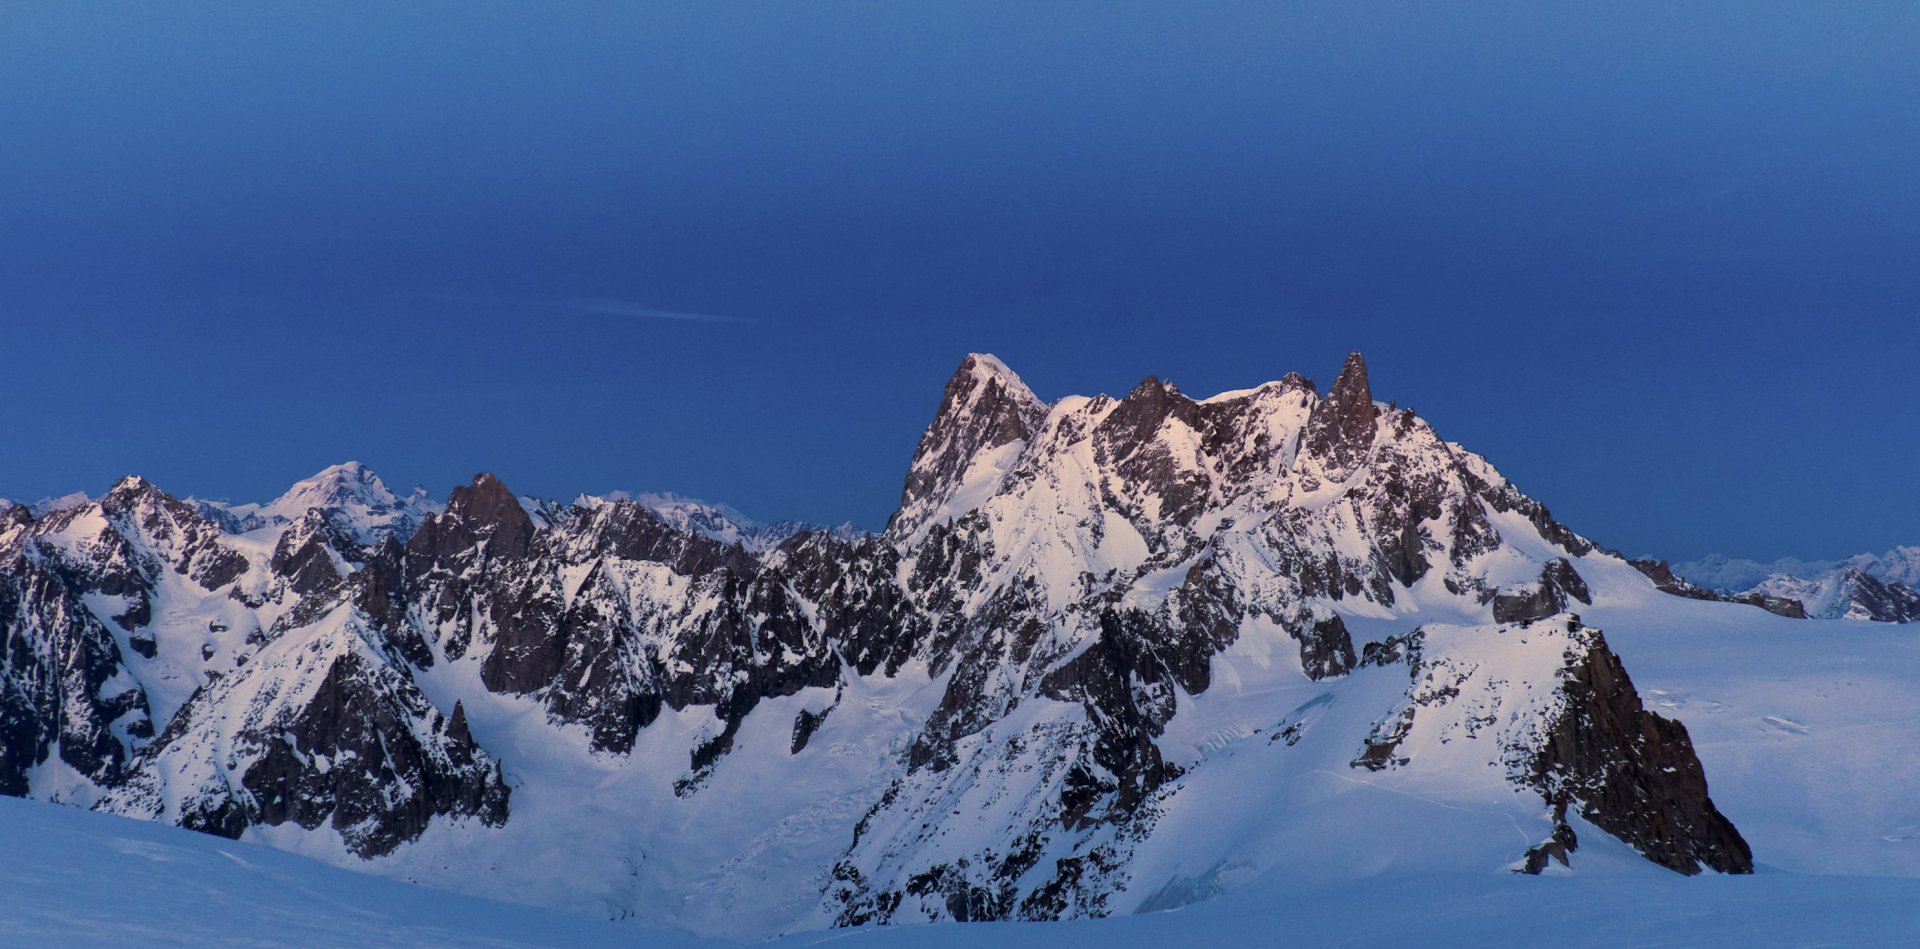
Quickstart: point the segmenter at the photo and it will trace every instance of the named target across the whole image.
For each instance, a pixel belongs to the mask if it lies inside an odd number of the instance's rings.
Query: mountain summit
[[[300,520],[310,511],[317,511],[361,543],[371,543],[387,535],[409,536],[436,507],[421,488],[404,498],[395,495],[375,472],[355,460],[327,467],[316,474],[298,482],[273,501],[262,504],[231,504],[215,501],[194,501],[204,515],[236,533],[283,526]]]
[[[994,356],[976,353],[968,355],[948,382],[935,418],[923,435],[911,463],[898,510],[889,523],[886,534],[894,539],[914,536],[930,522],[971,505],[996,489],[1008,463],[1020,452],[1049,409],[1004,363]]]

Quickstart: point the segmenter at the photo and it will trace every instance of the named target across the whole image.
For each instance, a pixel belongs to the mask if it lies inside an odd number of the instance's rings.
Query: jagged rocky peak
[[[1131,390],[1102,422],[1100,427],[1113,443],[1136,444],[1152,438],[1170,417],[1177,419],[1198,431],[1204,424],[1198,404],[1188,398],[1171,382],[1149,375]]]
[[[338,583],[352,568],[347,564],[363,562],[364,551],[354,540],[326,518],[319,509],[309,511],[282,534],[269,561],[269,567],[275,575],[286,579],[290,588],[301,595],[317,592]]]
[[[95,504],[102,513],[127,527],[167,536],[177,529],[211,525],[195,506],[180,500],[140,475],[129,475],[121,479]],[[63,509],[74,512],[86,510],[85,505]]]
[[[1351,472],[1363,459],[1373,439],[1378,410],[1373,401],[1364,357],[1358,351],[1349,354],[1341,371],[1326,397],[1314,407],[1304,438],[1304,447],[1311,454],[1323,460],[1328,473],[1337,477]]]
[[[119,511],[158,495],[165,495],[161,491],[141,475],[127,475],[118,480],[100,501],[102,506],[110,511]]]
[[[942,517],[948,506],[965,495],[985,496],[995,489],[1020,450],[1042,423],[1049,408],[1003,363],[995,356],[969,354],[948,382],[934,420],[919,441],[904,487],[900,506],[887,529],[886,536],[896,540],[910,537]]]
[[[248,571],[250,565],[244,556],[220,542],[221,528],[204,517],[196,507],[178,499],[139,476],[131,475],[121,479],[96,505],[111,526],[94,539],[91,560],[102,569],[101,576],[119,576],[120,582],[103,589],[111,594],[134,593],[133,588],[115,589],[137,578],[136,586],[151,586],[156,572],[166,564],[210,591],[224,586]],[[69,508],[63,514],[76,518],[90,507]],[[143,598],[151,591],[141,590],[137,594]]]
[[[463,553],[482,543],[486,544],[485,555],[495,558],[518,558],[526,556],[531,546],[534,530],[532,518],[511,491],[491,472],[476,474],[469,484],[453,490],[444,512],[427,518],[407,545],[410,552],[436,560]]]

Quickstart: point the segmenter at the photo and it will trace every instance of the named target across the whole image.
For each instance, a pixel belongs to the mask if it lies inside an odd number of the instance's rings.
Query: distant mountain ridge
[[[1905,623],[1920,620],[1920,592],[1914,588],[1920,579],[1920,546],[1899,546],[1880,554],[1861,554],[1837,561],[1809,561],[1787,558],[1765,563],[1716,555],[1673,565],[1672,572],[1704,588],[1718,593],[1787,599],[1801,603],[1805,613],[1812,617]]]
[[[668,523],[679,529],[698,533],[725,544],[738,544],[751,553],[762,554],[769,552],[791,537],[805,533],[819,533],[843,540],[855,540],[869,533],[848,522],[835,526],[797,520],[758,521],[725,504],[711,503],[671,493],[638,493],[614,492],[606,497],[610,500],[633,500],[648,508]]]

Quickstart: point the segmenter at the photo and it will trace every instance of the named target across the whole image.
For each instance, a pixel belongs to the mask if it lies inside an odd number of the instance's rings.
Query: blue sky
[[[1920,421],[1911,380],[1920,348],[1920,7],[1910,3],[1024,4],[0,4],[0,496],[99,491],[134,470],[179,493],[262,499],[322,465],[352,457],[439,494],[484,467],[525,493],[673,489],[767,515],[882,524],[945,378],[968,350],[999,353],[1043,396],[1125,390],[1151,372],[1200,395],[1300,371],[1327,384],[1349,349],[1368,353],[1378,397],[1412,405],[1595,539],[1637,553],[1832,556],[1920,540]]]

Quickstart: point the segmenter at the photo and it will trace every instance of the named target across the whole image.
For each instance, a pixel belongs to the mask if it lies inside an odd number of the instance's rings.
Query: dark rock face
[[[118,679],[125,665],[111,632],[88,612],[77,593],[57,573],[16,553],[0,556],[0,794],[27,794],[26,771],[45,761],[56,744],[61,759],[85,776],[104,784],[118,780],[128,752],[112,728],[118,722],[130,738],[152,735],[145,693],[136,685],[110,691],[107,684]]]
[[[1701,600],[1718,600],[1718,596],[1712,592],[1697,586],[1675,574],[1666,560],[1639,559],[1627,561],[1650,580],[1662,592],[1672,595]]]
[[[1208,421],[1200,406],[1180,393],[1173,385],[1148,376],[1114,407],[1092,432],[1095,455],[1126,481],[1141,485],[1160,499],[1160,518],[1176,524],[1190,523],[1208,498],[1209,478],[1199,471],[1184,471],[1173,454],[1156,438],[1163,428],[1173,422],[1200,433],[1206,430]]]
[[[1803,619],[1808,618],[1808,614],[1803,604],[1798,600],[1790,598],[1748,593],[1731,597],[1726,601],[1746,605],[1756,606],[1769,612],[1788,618]]]
[[[502,537],[518,539],[523,512],[497,480],[485,475],[445,515],[429,518],[407,547],[403,591],[433,618],[438,644],[451,659],[482,649],[481,681],[490,691],[539,696],[553,720],[588,725],[598,750],[622,754],[664,708],[712,705],[725,724],[722,734],[689,753],[696,772],[713,765],[730,749],[740,722],[762,699],[837,682],[839,666],[833,651],[789,593],[789,579],[738,547],[673,527],[645,507],[626,500],[549,510],[553,525],[493,550]],[[648,591],[661,570],[685,589],[663,601]],[[561,578],[564,571],[580,571],[571,582]],[[820,544],[842,544],[820,535]]]
[[[474,744],[460,708],[453,720],[442,719],[416,690],[395,690],[358,657],[350,654],[333,663],[313,700],[292,717],[277,722],[276,734],[251,733],[244,738],[264,745],[264,754],[243,773],[242,784],[251,796],[250,819],[274,826],[290,820],[309,830],[329,822],[353,852],[366,857],[382,855],[419,836],[436,815],[475,816],[493,826],[506,821],[510,792],[498,769]],[[429,742],[402,723],[411,720],[429,722]]]
[[[1851,609],[1875,621],[1901,623],[1920,621],[1920,593],[1898,582],[1886,581],[1857,569],[1849,568],[1843,572],[1842,582],[1849,585]]]
[[[1563,596],[1587,605],[1593,604],[1591,592],[1582,578],[1567,559],[1563,557],[1558,557],[1549,561],[1544,565],[1540,581],[1543,586],[1550,586],[1560,591]]]
[[[408,552],[423,560],[441,562],[471,551],[484,542],[486,557],[507,559],[522,558],[528,554],[534,531],[532,519],[503,483],[488,472],[475,475],[470,485],[454,489],[444,513],[427,518],[408,542]]]
[[[921,590],[933,595],[925,604],[937,611],[952,604],[921,585],[917,571],[913,590],[903,589],[897,580],[901,562],[898,550],[873,538],[855,545],[820,533],[796,536],[779,549],[784,572],[802,597],[816,604],[823,638],[840,645],[841,655],[862,677],[880,672],[892,677],[912,658],[917,645],[930,635],[932,624],[914,596]],[[968,551],[949,564],[963,583],[969,569],[977,571],[978,551]],[[944,539],[952,535],[949,529],[932,527],[926,548],[939,558],[947,555]]]
[[[1318,679],[1345,674],[1355,666],[1356,658],[1352,641],[1344,622],[1337,613],[1304,623],[1295,637],[1301,641],[1301,658],[1303,667],[1310,678]]]
[[[1555,558],[1546,564],[1537,582],[1513,591],[1494,595],[1492,608],[1495,621],[1499,623],[1528,622],[1545,618],[1566,611],[1570,600],[1591,605],[1591,595],[1584,581],[1566,558]]]
[[[1547,743],[1533,762],[1533,783],[1561,817],[1569,807],[1577,807],[1587,821],[1628,843],[1655,862],[1686,875],[1699,873],[1703,867],[1724,873],[1751,873],[1754,868],[1751,850],[1734,826],[1712,804],[1703,770],[1683,725],[1646,710],[1619,660],[1597,630],[1579,630],[1590,641],[1590,647],[1568,663],[1562,688],[1568,702]]]
[[[1097,801],[1110,800],[1111,810],[1100,818],[1111,822],[1127,818],[1151,792],[1180,772],[1178,768],[1165,761],[1154,742],[1174,713],[1173,673],[1156,656],[1142,648],[1144,636],[1127,630],[1120,615],[1110,612],[1102,614],[1100,639],[1078,657],[1054,669],[1040,682],[1040,694],[1054,699],[1081,702],[1099,722],[1091,757],[1102,773],[1082,768],[1069,790],[1061,820],[1069,829],[1084,826],[1091,821],[1090,809]]]
[[[451,721],[435,710],[401,670],[352,646],[356,633],[270,653],[248,667],[199,691],[100,803],[104,810],[175,821],[189,828],[236,838],[252,825],[294,823],[309,829],[331,825],[351,853],[364,857],[380,856],[419,836],[434,816],[471,816],[496,826],[507,819],[510,792],[497,765],[474,742],[462,713]],[[177,812],[170,810],[169,798],[179,798]]]
[[[293,592],[301,596],[316,593],[339,585],[345,579],[335,560],[360,561],[364,559],[355,543],[331,524],[318,511],[310,513],[282,535],[268,564],[275,575],[284,578]]]
[[[1315,407],[1304,436],[1303,449],[1325,460],[1330,474],[1340,475],[1350,472],[1362,462],[1373,440],[1378,410],[1373,402],[1364,359],[1358,352],[1350,354],[1326,398]]]

